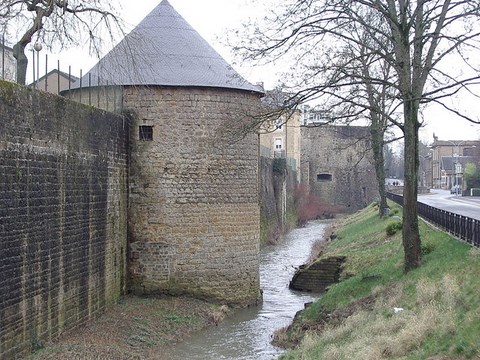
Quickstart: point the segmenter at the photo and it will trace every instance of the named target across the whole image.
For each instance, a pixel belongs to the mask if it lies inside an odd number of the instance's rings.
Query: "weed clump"
[[[396,234],[399,230],[401,230],[403,225],[401,221],[390,222],[386,227],[386,233],[388,236],[392,236]]]
[[[429,254],[435,250],[436,246],[434,243],[422,243],[421,246],[421,252],[422,256],[428,255]]]
[[[393,207],[395,208],[391,208],[388,214],[389,217],[392,217],[398,215],[400,213],[400,209],[397,207]]]

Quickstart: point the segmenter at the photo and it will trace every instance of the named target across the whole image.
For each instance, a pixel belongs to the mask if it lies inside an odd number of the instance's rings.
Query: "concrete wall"
[[[43,341],[53,338],[97,315],[106,305],[115,301],[124,290],[127,224],[127,172],[126,131],[122,118],[78,104],[56,96],[24,88],[11,83],[0,82],[0,240],[0,359],[9,359],[23,355],[39,346]]]
[[[130,232],[130,286],[136,293],[147,294],[161,292],[184,293],[228,303],[246,305],[256,302],[259,295],[259,248],[258,147],[258,136],[252,134],[237,142],[225,142],[220,133],[225,126],[235,126],[240,116],[250,113],[258,107],[259,99],[256,94],[232,90],[192,88],[131,87],[124,90],[124,108],[132,113],[131,150],[131,180],[129,218]],[[152,132],[152,140],[140,140],[139,126],[149,127]]]
[[[373,162],[373,156],[370,146],[370,135],[367,127],[342,126],[308,126],[302,128],[302,182],[308,185],[310,191],[320,198],[348,212],[355,211],[367,205],[378,198],[378,189]]]
[[[81,84],[82,88],[68,90],[68,81],[66,84],[66,90],[61,90],[61,95],[68,99],[87,105],[96,107],[110,112],[119,113],[123,113],[123,86],[94,86],[98,80],[97,78],[92,78]],[[38,89],[44,89],[41,85]]]

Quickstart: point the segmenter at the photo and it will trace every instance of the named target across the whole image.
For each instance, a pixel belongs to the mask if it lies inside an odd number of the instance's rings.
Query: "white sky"
[[[272,88],[280,77],[278,73],[278,66],[265,66],[261,68],[253,68],[249,66],[242,66],[233,62],[234,58],[230,52],[229,48],[223,45],[221,41],[228,29],[240,28],[248,17],[260,17],[265,13],[265,9],[273,0],[256,1],[252,0],[169,0],[172,6],[244,77],[252,83],[264,82],[267,89]],[[435,107],[425,112],[426,128],[419,131],[422,141],[430,143],[434,140],[431,134],[435,133],[441,140],[459,140],[480,139],[480,125],[457,118],[439,107]],[[74,49],[70,51],[65,51],[60,54],[49,55],[49,68],[51,69],[57,66],[57,58],[61,63],[61,70],[67,72],[69,64],[72,68],[72,74],[79,76],[80,68],[85,74],[98,60],[88,56],[88,50],[80,49]],[[121,5],[121,17],[134,28],[161,0],[117,0]],[[472,99],[461,104],[465,107],[473,109],[469,112],[477,112],[472,108],[477,108],[479,119],[480,115],[479,99]],[[40,55],[40,68],[44,70],[44,56]]]

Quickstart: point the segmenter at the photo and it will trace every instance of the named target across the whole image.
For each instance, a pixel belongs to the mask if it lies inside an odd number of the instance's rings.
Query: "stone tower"
[[[240,141],[228,142],[222,136],[222,131],[249,116],[259,106],[261,90],[242,79],[216,51],[164,0],[122,41],[82,78],[82,88],[73,89],[72,96],[108,108],[124,108],[130,122],[129,251],[129,282],[131,290],[142,294],[167,293],[191,295],[242,306],[255,303],[259,296],[259,222],[257,136],[252,133]]]

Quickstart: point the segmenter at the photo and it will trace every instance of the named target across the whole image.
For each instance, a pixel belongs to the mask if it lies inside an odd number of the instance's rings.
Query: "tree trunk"
[[[420,266],[421,262],[421,242],[419,232],[417,206],[417,198],[418,186],[417,182],[419,162],[418,158],[418,132],[419,128],[418,119],[418,111],[414,100],[406,100],[404,104],[404,139],[405,143],[404,148],[404,166],[405,172],[403,200],[403,236],[404,258],[404,265],[405,273]]]
[[[16,71],[16,80],[18,84],[25,85],[26,83],[26,76],[28,61],[28,59],[25,54],[25,45],[23,45],[19,43],[18,43],[14,45],[13,50],[13,55],[17,62]]]
[[[373,120],[371,125],[370,130],[372,141],[372,147],[373,151],[374,163],[379,192],[379,216],[382,217],[386,216],[388,208],[386,197],[385,182],[385,174],[384,163],[383,144],[384,146],[383,137],[383,131],[377,128]]]

